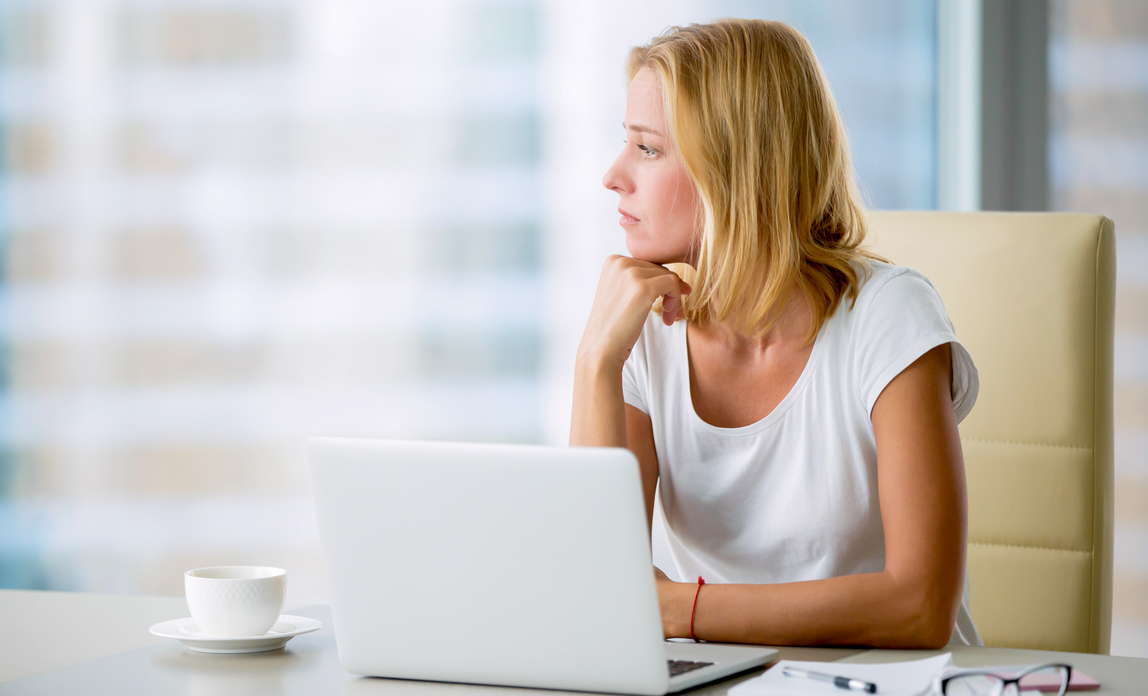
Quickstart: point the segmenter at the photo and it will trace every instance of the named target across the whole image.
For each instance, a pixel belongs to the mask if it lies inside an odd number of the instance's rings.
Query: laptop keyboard
[[[710,662],[692,661],[682,660],[667,660],[669,669],[670,677],[676,676],[714,664]]]

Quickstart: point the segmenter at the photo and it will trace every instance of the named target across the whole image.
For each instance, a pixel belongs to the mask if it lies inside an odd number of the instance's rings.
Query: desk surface
[[[418,696],[521,696],[535,690],[360,678],[343,671],[338,662],[328,606],[289,608],[287,612],[323,620],[323,630],[292,639],[284,650],[248,655],[208,655],[192,652],[176,641],[149,636],[146,628],[157,622],[188,615],[182,598],[115,597],[83,594],[0,591],[0,695],[73,693],[96,694],[309,694]],[[1139,694],[1148,691],[1148,659],[1009,649],[957,647],[948,649],[957,665],[970,666],[1065,661],[1101,681],[1101,693]],[[884,662],[927,657],[944,651],[894,651],[781,647],[781,659],[859,662]],[[699,696],[723,696],[731,686],[761,673],[756,671],[690,691]]]

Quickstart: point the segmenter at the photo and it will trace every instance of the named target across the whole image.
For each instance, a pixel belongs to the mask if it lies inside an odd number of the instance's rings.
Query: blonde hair
[[[811,342],[845,296],[855,302],[861,280],[855,262],[867,273],[869,254],[861,249],[866,229],[863,209],[854,181],[846,136],[834,99],[811,47],[801,34],[784,23],[761,20],[727,19],[710,24],[671,28],[645,46],[632,48],[626,65],[627,83],[645,66],[659,77],[670,136],[698,190],[701,203],[698,224],[701,230],[686,279],[694,288],[684,307],[687,320],[698,322],[731,320],[738,333],[754,337],[764,334],[775,320],[774,311],[794,286],[803,293],[813,312]]]

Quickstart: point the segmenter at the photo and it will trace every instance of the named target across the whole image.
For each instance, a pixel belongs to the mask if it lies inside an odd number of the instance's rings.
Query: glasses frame
[[[944,671],[933,679],[933,691],[938,695],[947,696],[948,683],[953,679],[970,676],[985,676],[994,678],[1000,681],[1000,690],[995,692],[996,696],[1003,694],[1010,684],[1014,685],[1017,695],[1021,694],[1019,682],[1023,678],[1035,672],[1050,668],[1063,668],[1067,673],[1057,696],[1064,696],[1067,690],[1072,677],[1072,666],[1064,663],[1044,663],[1029,667],[1017,673],[1010,679],[988,669],[961,669]],[[1031,689],[1024,693],[1033,693]]]

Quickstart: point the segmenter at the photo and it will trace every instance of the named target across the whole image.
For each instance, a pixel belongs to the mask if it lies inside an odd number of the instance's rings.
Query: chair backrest
[[[970,609],[986,645],[1108,654],[1111,628],[1113,498],[1112,372],[1115,262],[1113,221],[1097,215],[1042,213],[871,212],[869,248],[894,263],[919,270],[936,285],[961,340],[979,368],[980,390],[976,406],[960,427],[968,484]]]

